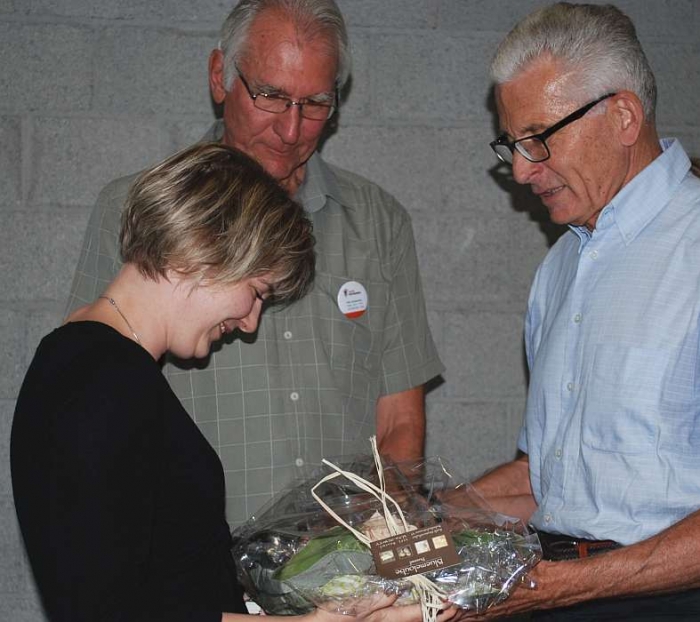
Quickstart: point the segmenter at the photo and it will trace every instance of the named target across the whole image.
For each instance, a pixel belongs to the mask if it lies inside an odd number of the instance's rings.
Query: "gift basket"
[[[240,580],[249,596],[269,614],[286,615],[303,614],[317,607],[354,616],[382,595],[397,594],[396,604],[422,603],[425,620],[434,620],[436,613],[448,603],[478,613],[504,600],[517,585],[528,582],[527,573],[541,558],[540,540],[520,521],[493,511],[475,489],[456,475],[441,458],[395,464],[379,458],[374,439],[370,439],[374,454],[326,460],[309,478],[291,485],[233,533],[233,552]]]

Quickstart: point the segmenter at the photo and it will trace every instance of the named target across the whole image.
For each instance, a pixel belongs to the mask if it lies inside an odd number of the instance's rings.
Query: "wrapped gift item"
[[[249,595],[268,613],[282,615],[303,614],[316,607],[351,615],[359,612],[386,594],[397,594],[397,605],[420,602],[424,607],[424,618],[431,621],[441,608],[450,604],[478,613],[507,598],[514,588],[527,581],[527,572],[542,558],[538,538],[519,520],[494,512],[479,494],[440,458],[396,464],[380,459],[376,454],[330,459],[308,478],[292,485],[267,504],[260,513],[234,531],[234,553],[240,580]]]

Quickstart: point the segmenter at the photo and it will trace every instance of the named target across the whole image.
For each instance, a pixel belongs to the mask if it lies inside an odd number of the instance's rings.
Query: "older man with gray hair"
[[[530,382],[525,418],[518,444],[521,456],[478,479],[476,485],[499,509],[525,518],[539,531],[545,558],[533,571],[536,589],[518,589],[503,605],[490,611],[489,617],[534,609],[536,620],[697,620],[700,615],[700,339],[700,180],[691,174],[691,162],[677,139],[658,139],[655,125],[656,83],[630,19],[613,6],[558,4],[538,10],[518,23],[501,44],[491,65],[502,135],[490,144],[500,160],[511,166],[515,182],[528,184],[546,207],[553,222],[570,226],[541,263],[532,286],[526,319],[525,340]]]
[[[315,288],[304,299],[282,310],[268,309],[252,342],[236,339],[222,347],[203,368],[184,368],[167,363],[165,372],[175,392],[221,457],[226,477],[228,520],[233,525],[241,523],[289,482],[325,457],[369,451],[368,437],[376,433],[381,451],[398,461],[422,456],[425,428],[424,383],[443,371],[428,327],[410,218],[404,208],[389,194],[371,182],[326,163],[316,151],[326,125],[339,106],[339,93],[350,74],[350,53],[344,20],[334,0],[241,0],[225,21],[219,47],[209,56],[210,93],[224,115],[204,138],[236,147],[254,158],[302,204],[313,223],[317,243]],[[113,182],[104,189],[92,214],[72,288],[69,310],[95,299],[118,270],[117,235],[124,198],[133,176]]]

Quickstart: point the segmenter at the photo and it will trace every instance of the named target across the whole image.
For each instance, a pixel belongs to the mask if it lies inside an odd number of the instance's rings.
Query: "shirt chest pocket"
[[[584,444],[599,450],[631,455],[657,451],[663,447],[672,450],[680,435],[688,439],[699,436],[695,430],[694,382],[695,372],[694,359],[686,360],[675,351],[656,348],[632,347],[616,344],[605,344],[596,347],[594,363],[585,386],[581,436]]]
[[[356,277],[333,274],[317,271],[314,290],[311,295],[316,297],[313,304],[317,305],[315,316],[319,320],[315,322],[316,339],[320,339],[334,369],[351,369],[355,371],[363,371],[372,376],[380,373],[384,328],[389,295],[388,283],[380,282],[368,282]],[[355,299],[348,305],[338,299],[353,292],[347,292],[351,283],[359,283],[366,292],[366,302],[363,302],[363,296],[355,294]]]

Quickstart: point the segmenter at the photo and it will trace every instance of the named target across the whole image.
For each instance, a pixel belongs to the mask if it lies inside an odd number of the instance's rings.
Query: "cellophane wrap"
[[[255,515],[233,532],[233,553],[240,581],[249,595],[267,614],[290,615],[306,613],[317,607],[333,612],[354,615],[372,605],[373,598],[386,594],[399,594],[397,605],[417,602],[417,593],[409,581],[382,578],[377,574],[372,554],[350,531],[336,522],[311,495],[311,489],[333,469],[323,465],[302,481],[298,481],[276,496]],[[394,464],[383,459],[386,490],[399,505],[409,525],[420,528],[441,524],[451,535],[462,563],[423,574],[444,593],[445,600],[465,610],[480,612],[502,601],[521,583],[530,584],[526,573],[542,558],[538,536],[519,520],[493,511],[472,486],[462,479],[439,457],[418,462]],[[388,537],[382,503],[346,479],[339,477],[322,484],[315,493],[347,523],[373,540]],[[335,465],[379,486],[374,459],[369,454],[330,460]]]

